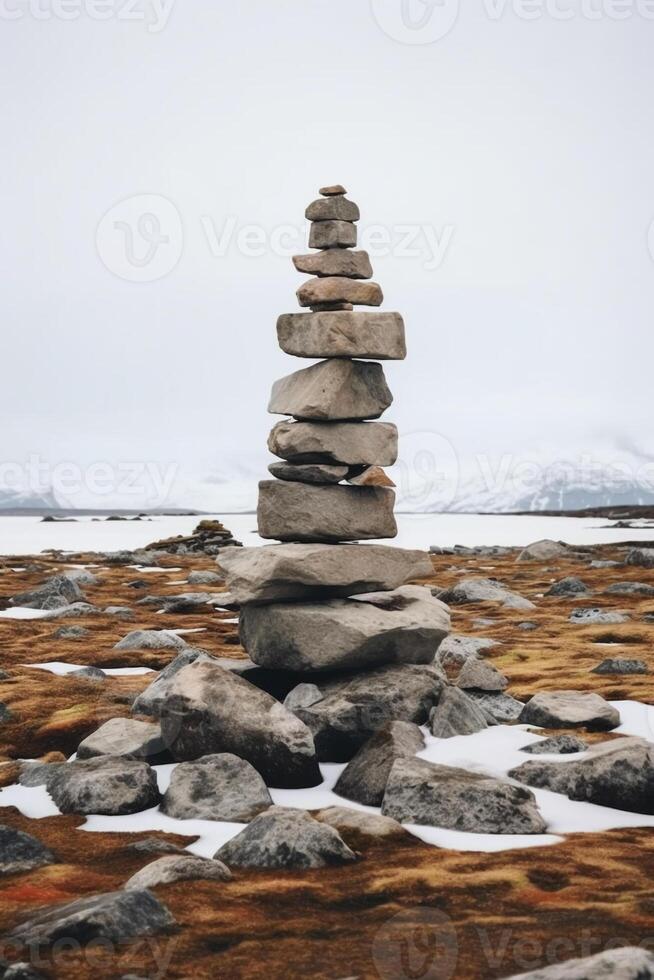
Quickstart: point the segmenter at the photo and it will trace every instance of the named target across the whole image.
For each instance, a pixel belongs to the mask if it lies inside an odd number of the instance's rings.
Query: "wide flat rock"
[[[360,217],[360,212],[357,205],[342,194],[325,196],[317,199],[307,206],[305,213],[306,219],[310,221],[325,221],[338,220],[350,222],[358,221]]]
[[[300,420],[325,421],[339,421],[377,419],[391,404],[393,399],[385,379],[382,366],[376,362],[329,359],[292,373],[274,383],[268,409],[271,414],[288,415]]]
[[[336,484],[344,480],[348,474],[350,467],[316,463],[298,464],[283,461],[278,461],[269,465],[268,469],[272,476],[279,479],[288,481],[322,485],[329,484]]]
[[[351,422],[331,423],[295,422],[281,421],[272,428],[268,441],[268,448],[275,456],[298,463],[324,463],[340,465],[368,465],[391,466],[397,461],[398,447],[398,435],[396,426],[392,423],[372,422]]]
[[[520,722],[546,728],[569,728],[584,727],[589,730],[600,731],[615,729],[620,723],[620,713],[599,695],[591,692],[569,691],[538,692],[524,707],[520,716]]]
[[[77,752],[77,759],[88,759],[101,756],[119,756],[125,758],[143,759],[147,761],[160,761],[165,752],[165,747],[162,738],[159,724],[119,717],[110,719],[80,743]]]
[[[277,333],[279,345],[284,352],[296,356],[310,358],[368,358],[378,360],[403,360],[406,356],[405,327],[400,313],[390,312],[333,311],[329,312],[286,314],[279,317],[277,323]]]
[[[364,669],[394,663],[428,664],[432,662],[439,644],[449,631],[450,623],[448,608],[432,595],[427,587],[406,585],[393,591],[342,599],[329,599],[318,602],[287,602],[243,607],[240,618],[240,641],[253,661],[261,666],[303,672]]]
[[[369,806],[381,806],[386,785],[393,763],[398,758],[412,757],[424,748],[425,742],[420,728],[414,723],[394,720],[365,742],[340,775],[334,787],[334,792],[350,800]]]
[[[329,277],[315,277],[302,284],[296,292],[300,307],[313,307],[322,304],[347,304],[371,306],[375,307],[380,306],[383,301],[383,293],[379,284],[371,281],[356,280],[342,276],[333,276]]]
[[[300,272],[318,276],[343,276],[355,279],[369,279],[373,273],[368,253],[362,250],[358,251],[347,249],[328,249],[324,251],[293,256],[293,262],[296,269]]]
[[[432,564],[426,552],[373,544],[319,544],[286,543],[253,548],[234,549],[230,554],[224,553],[220,558],[220,564],[225,573],[230,592],[240,605],[346,597],[357,594],[396,589],[411,579],[432,575]]]
[[[382,487],[317,486],[279,481],[262,481],[259,485],[257,517],[258,533],[263,538],[289,542],[339,542],[389,538],[396,537],[397,527],[393,513],[395,495],[393,489]]]
[[[132,759],[103,756],[87,760],[75,761],[54,767],[46,782],[48,792],[62,813],[112,815],[121,815],[137,813],[158,805],[160,798],[155,771],[145,762]]]

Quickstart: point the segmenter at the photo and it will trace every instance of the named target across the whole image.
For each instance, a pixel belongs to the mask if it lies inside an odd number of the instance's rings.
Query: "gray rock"
[[[628,565],[637,566],[647,568],[654,568],[654,548],[634,548],[629,550],[624,561]]]
[[[623,563],[613,560],[592,560],[589,565],[590,568],[594,568],[605,569],[609,568],[618,567]]]
[[[474,833],[499,834],[536,834],[545,832],[546,825],[539,812],[533,794],[524,789],[481,774],[413,758],[397,760],[392,767],[383,800],[382,813],[399,821],[440,827]]]
[[[46,763],[31,761],[23,761],[20,766],[19,783],[24,786],[31,787],[46,785],[48,780],[53,773],[66,763]]]
[[[288,711],[295,712],[298,708],[307,707],[322,699],[323,695],[320,689],[316,684],[310,683],[301,683],[293,688],[284,699],[284,706]]]
[[[136,813],[156,806],[160,799],[155,771],[145,762],[129,759],[110,757],[99,757],[88,760],[71,762],[55,767],[47,779],[46,786],[48,792],[62,813],[116,815]]]
[[[584,759],[561,762],[529,761],[512,770],[508,775],[523,783],[566,795],[570,800],[585,801],[635,813],[654,814],[654,746],[642,738],[621,738],[589,746]]]
[[[158,717],[163,703],[168,695],[171,683],[178,672],[185,667],[199,659],[204,660],[211,660],[210,656],[203,651],[189,647],[182,651],[164,669],[160,671],[152,682],[135,700],[132,706],[132,713],[139,715],[146,715]]]
[[[32,947],[54,943],[59,939],[78,942],[84,945],[93,940],[106,940],[116,943],[121,943],[138,936],[151,935],[170,928],[176,924],[174,919],[166,907],[148,890],[128,892],[122,891],[91,896],[66,903],[47,906],[34,912],[32,916],[12,931],[7,938]]]
[[[341,220],[325,220],[318,222],[313,222],[310,227],[309,240],[309,247],[318,249],[355,247],[357,243],[357,229],[355,224]]]
[[[314,814],[315,819],[322,823],[328,824],[345,836],[354,832],[358,835],[379,839],[405,834],[404,828],[395,820],[380,815],[342,806],[331,806]]]
[[[391,404],[393,399],[385,379],[382,366],[375,362],[340,359],[328,359],[293,373],[274,383],[268,409],[271,414],[290,415],[300,420],[321,421],[339,421],[377,419]]]
[[[569,754],[583,752],[588,748],[588,744],[583,740],[575,736],[564,734],[539,740],[522,747],[520,751],[527,753],[536,755],[545,754]]]
[[[9,721],[13,718],[13,713],[9,707],[4,702],[0,702],[0,723],[4,723]]]
[[[359,220],[360,214],[358,206],[343,195],[322,197],[312,202],[305,210],[305,217],[311,221],[340,221],[355,222]]]
[[[399,758],[411,758],[424,748],[425,743],[420,729],[416,724],[400,721],[393,721],[378,732],[365,742],[340,775],[334,787],[334,792],[350,800],[369,806],[381,806],[387,781],[394,761]]]
[[[479,654],[498,645],[498,641],[487,638],[477,637],[470,637],[458,634],[450,634],[440,644],[437,654],[437,660],[444,667],[461,667],[469,658],[477,659]]]
[[[397,527],[393,513],[395,498],[394,490],[384,487],[318,486],[278,481],[262,481],[259,485],[259,494],[257,514],[258,532],[261,537],[286,542],[339,542],[389,538],[396,537]]]
[[[398,450],[398,435],[396,427],[391,423],[369,422],[365,423],[351,422],[327,424],[319,423],[282,421],[276,424],[271,431],[268,441],[268,448],[276,456],[297,463],[316,463],[355,465],[369,465],[390,466],[396,462]]]
[[[591,731],[604,731],[613,729],[620,725],[620,713],[599,695],[594,693],[574,691],[550,691],[537,693],[524,707],[519,719],[521,723],[546,728],[569,728],[584,727]]]
[[[11,605],[35,609],[52,610],[67,606],[71,603],[76,602],[85,598],[77,583],[66,575],[60,574],[49,578],[37,589],[22,593],[12,597],[9,601]]]
[[[522,702],[503,692],[486,692],[470,689],[467,693],[488,716],[498,723],[502,724],[508,722],[516,721],[520,716],[524,706]]]
[[[558,542],[547,539],[543,539],[529,545],[522,550],[516,559],[518,562],[531,561],[544,561],[559,557],[566,556],[568,549],[564,542]]]
[[[84,568],[75,568],[71,569],[68,569],[62,573],[66,578],[80,586],[94,586],[100,584],[100,579],[90,571]]]
[[[57,860],[53,853],[35,837],[5,825],[0,825],[0,875],[11,874],[28,871],[53,863]]]
[[[161,809],[169,816],[179,819],[192,819],[246,822],[273,804],[265,783],[255,768],[245,760],[229,753],[206,755],[194,762],[180,763],[173,771],[169,787],[164,795]]]
[[[647,950],[639,947],[625,947],[618,949],[611,949],[583,959],[572,959],[525,973],[513,976],[508,980],[652,980],[654,976],[654,955]]]
[[[370,281],[357,280],[341,276],[317,277],[308,280],[299,287],[296,293],[300,307],[314,307],[319,308],[323,304],[353,304],[377,307],[381,305],[383,298],[382,290],[377,283]]]
[[[333,185],[327,185],[319,188],[319,193],[323,196],[331,196],[344,194],[348,193],[346,189],[343,185],[339,184],[335,184]]]
[[[439,644],[450,629],[448,608],[423,587],[408,585],[389,592],[344,599],[330,599],[319,602],[288,602],[257,606],[247,605],[240,611],[240,641],[255,663],[268,668],[283,668],[299,672],[364,669],[391,663],[432,663]]]
[[[274,806],[254,819],[244,830],[218,850],[215,857],[232,867],[275,868],[294,869],[319,868],[356,860],[356,856],[347,846],[334,828],[311,817],[306,811]]]
[[[81,639],[91,634],[89,629],[81,626],[64,626],[57,629],[54,634],[54,638],[59,639],[74,640]]]
[[[488,662],[479,659],[469,658],[463,665],[456,682],[457,687],[465,690],[474,689],[492,692],[503,691],[508,685],[508,679],[498,669]]]
[[[190,572],[187,578],[188,585],[206,585],[221,584],[224,582],[224,578],[217,572],[200,570],[196,570]]]
[[[179,881],[212,880],[225,881],[230,880],[232,876],[228,868],[220,861],[188,854],[181,855],[165,855],[145,866],[128,879],[124,886],[126,891],[140,891]]]
[[[160,762],[167,755],[159,724],[118,717],[108,720],[98,729],[81,742],[77,751],[77,759],[86,759],[107,756],[136,759],[142,759],[154,763]]]
[[[128,845],[126,849],[146,854],[187,854],[185,850],[177,845],[159,838],[147,838]]]
[[[313,313],[284,314],[277,320],[277,332],[279,344],[282,350],[291,355],[308,358],[368,358],[378,360],[403,360],[406,356],[406,348],[404,322],[400,314],[392,312],[325,311]],[[346,255],[354,253],[332,252],[324,255]]]
[[[573,624],[584,625],[616,624],[625,622],[629,620],[630,616],[625,613],[598,608],[581,608],[573,611],[568,620]]]
[[[45,619],[76,618],[89,615],[100,611],[97,607],[91,604],[83,602],[74,602],[69,605],[56,608],[49,612]]]
[[[635,659],[613,658],[606,658],[591,671],[598,674],[618,675],[641,674],[646,674],[650,672],[648,666],[644,661]]]
[[[483,709],[470,697],[463,691],[455,687],[447,687],[443,692],[437,706],[432,709],[429,720],[432,735],[438,738],[448,738],[463,735],[473,734],[486,729],[489,725],[489,720]]]
[[[553,584],[545,594],[547,596],[564,597],[574,595],[586,594],[589,592],[588,588],[582,580],[577,577],[572,576],[568,576]]]
[[[605,589],[605,593],[609,594],[630,595],[638,595],[646,597],[650,597],[654,596],[654,586],[648,584],[636,582],[621,582],[610,585]]]
[[[40,973],[33,969],[30,964],[23,962],[19,962],[11,965],[1,972],[2,980],[45,980],[44,974]],[[0,962],[0,970],[2,967],[2,962]]]
[[[310,706],[296,709],[296,713],[306,724],[313,734],[318,758],[322,761],[348,762],[366,740],[392,721],[407,721],[422,725],[426,722],[431,709],[438,701],[447,680],[438,666],[430,665],[393,665],[321,682],[322,700]]]
[[[349,467],[315,463],[311,464],[296,464],[285,461],[279,461],[269,465],[268,470],[276,479],[313,484],[336,484],[344,480],[349,471]]]
[[[232,752],[251,763],[269,785],[290,788],[318,785],[322,780],[310,731],[297,716],[289,712],[273,698],[234,674],[207,660],[198,660],[176,673],[161,711],[162,734],[174,757],[180,761],[191,760],[215,753]]]
[[[134,612],[130,607],[122,606],[108,606],[103,610],[107,614],[122,619],[134,619]]]
[[[327,545],[290,543],[252,548],[235,549],[232,554],[221,556],[221,566],[225,571],[231,593],[240,605],[298,600],[322,600],[326,598],[344,598],[358,594],[396,589],[412,579],[428,576],[432,573],[431,563],[426,552],[379,545],[362,544]]]
[[[73,671],[67,676],[91,680],[93,681],[104,682],[107,678],[106,673],[100,668],[92,666],[86,666]]]
[[[164,649],[175,649],[180,650],[186,647],[186,642],[176,634],[168,630],[136,630],[126,634],[112,649],[123,650]]]
[[[535,622],[525,621],[518,624],[518,628],[526,632],[530,632],[538,629],[538,626]]]
[[[369,279],[373,273],[368,253],[364,251],[354,251],[347,249],[331,249],[320,252],[293,256],[292,261],[297,271],[311,275],[324,276],[344,276],[354,279]]]
[[[489,601],[500,602],[505,608],[522,609],[536,609],[535,603],[509,590],[496,580],[476,577],[463,578],[453,586],[439,593],[439,598],[448,604],[465,604]]]

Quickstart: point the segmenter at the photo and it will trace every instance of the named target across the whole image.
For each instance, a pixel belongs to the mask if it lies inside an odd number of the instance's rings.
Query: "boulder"
[[[560,762],[534,760],[523,763],[508,774],[513,778],[531,786],[563,794],[572,800],[583,801],[636,813],[654,814],[654,746],[644,739],[631,737],[612,740],[590,746],[583,759]]]
[[[66,574],[59,574],[49,578],[40,586],[36,589],[21,593],[10,598],[10,605],[45,610],[51,610],[61,608],[85,598],[77,583]]]
[[[649,673],[649,667],[644,661],[636,659],[612,658],[608,658],[593,668],[592,672],[598,674],[618,675],[645,674]]]
[[[185,641],[175,633],[169,630],[134,630],[124,636],[119,642],[115,644],[113,649],[122,650],[165,649],[175,649],[180,650],[186,647]]]
[[[442,827],[459,831],[488,834],[536,834],[545,832],[546,825],[539,812],[533,794],[524,789],[482,774],[448,766],[434,764],[422,759],[405,759],[394,762],[388,780],[382,806],[382,814],[403,822]]]
[[[634,548],[629,550],[625,558],[625,564],[647,568],[654,568],[654,548]]]
[[[342,421],[376,419],[391,405],[393,399],[385,379],[382,366],[375,362],[331,358],[295,372],[275,382],[273,386],[268,411],[273,414],[290,415],[299,420],[322,421]]]
[[[132,713],[139,715],[146,715],[158,717],[163,703],[168,695],[170,687],[177,673],[185,667],[199,659],[211,661],[211,657],[202,650],[189,647],[180,652],[164,669],[160,671],[150,685],[138,695],[132,705]]]
[[[493,692],[502,691],[508,686],[508,679],[494,666],[486,661],[474,658],[468,658],[463,665],[456,682],[457,687],[465,690],[474,689]]]
[[[358,206],[341,194],[319,198],[308,205],[305,211],[305,218],[310,221],[340,221],[355,222],[359,220],[360,214]]]
[[[69,944],[75,940],[83,945],[93,941],[105,940],[114,943],[122,943],[139,936],[150,935],[169,929],[176,924],[174,919],[166,907],[147,890],[122,891],[94,895],[66,903],[47,906],[37,910],[25,921],[11,932],[7,938],[34,948],[41,945],[52,944],[61,939]]]
[[[79,586],[94,586],[100,584],[100,579],[86,568],[72,568],[65,570],[62,574],[71,581],[75,582]]]
[[[51,609],[43,619],[76,618],[93,614],[101,611],[97,606],[84,602],[72,602],[70,604]]]
[[[519,562],[530,561],[544,561],[564,556],[567,554],[568,550],[566,545],[562,542],[558,542],[547,539],[542,539],[527,546],[521,551],[516,560]]]
[[[539,740],[522,747],[520,751],[531,754],[571,754],[586,751],[588,744],[580,738],[570,735],[564,734]]]
[[[46,786],[48,792],[62,813],[116,815],[136,813],[156,806],[160,799],[155,771],[145,762],[129,759],[110,757],[100,757],[88,760],[71,762],[61,766],[57,765],[47,779]]]
[[[378,360],[403,360],[406,356],[406,348],[404,322],[400,314],[394,312],[325,311],[312,313],[284,314],[277,320],[277,334],[280,347],[284,352],[296,356],[310,358],[368,358]],[[343,252],[326,252],[324,256],[356,254]]]
[[[313,222],[310,227],[309,240],[309,247],[317,249],[342,248],[354,248],[357,243],[357,229],[354,223],[341,220],[325,220],[318,222]]]
[[[423,586],[403,586],[393,591],[343,599],[329,599],[318,602],[289,602],[243,607],[240,618],[240,641],[255,663],[268,668],[281,668],[301,672],[365,669],[391,663],[432,663],[439,644],[449,630],[448,609]]]
[[[161,808],[168,816],[178,819],[191,819],[246,822],[273,804],[265,783],[259,773],[249,762],[230,753],[203,756],[198,761],[181,763],[173,770],[169,787],[164,795]]]
[[[284,699],[284,707],[291,712],[295,713],[298,708],[309,706],[322,699],[323,695],[320,689],[316,684],[310,683],[300,683],[289,692]]]
[[[233,867],[287,869],[319,868],[354,861],[357,857],[347,846],[334,828],[313,818],[306,811],[274,806],[258,816],[242,831],[219,849],[214,857]]]
[[[111,756],[144,760],[154,763],[165,761],[167,755],[159,724],[118,717],[109,720],[80,743],[77,752],[77,759],[88,759],[96,757]]]
[[[496,722],[501,724],[518,720],[524,707],[524,703],[503,692],[489,692],[472,689],[466,692],[487,715]]]
[[[389,723],[396,720],[425,724],[432,707],[437,703],[446,682],[443,672],[435,665],[406,665],[389,666],[320,682],[323,699],[309,706],[296,709],[297,714],[313,733],[317,756],[321,761],[348,762],[365,741]]]
[[[56,862],[54,854],[39,840],[33,836],[5,825],[0,825],[0,875],[13,874],[32,870]]]
[[[450,633],[442,642],[438,649],[437,660],[444,667],[461,668],[468,659],[478,659],[479,654],[498,645],[498,641],[489,638],[477,637],[471,637]]]
[[[419,727],[414,723],[399,721],[393,721],[375,734],[365,742],[340,775],[334,787],[334,792],[352,801],[369,806],[381,806],[387,781],[394,761],[399,758],[411,758],[424,748],[425,742]]]
[[[207,660],[198,660],[179,671],[173,679],[161,710],[162,734],[174,757],[180,761],[193,760],[216,753],[230,752],[250,762],[270,786],[296,788],[316,785],[322,781],[310,729],[272,697],[236,675]]]
[[[648,597],[654,596],[654,586],[648,584],[636,582],[619,582],[608,586],[605,590],[605,594],[634,595]]]
[[[519,719],[520,723],[533,725],[544,728],[570,728],[583,727],[591,731],[604,731],[614,729],[620,725],[620,713],[599,695],[595,693],[563,690],[536,693],[525,705]]]
[[[297,271],[315,276],[343,276],[353,279],[369,279],[373,273],[369,257],[367,251],[355,251],[348,249],[330,249],[320,252],[293,256],[292,260]]]
[[[489,726],[489,718],[481,707],[463,691],[455,687],[448,687],[443,691],[437,706],[432,709],[429,718],[430,729],[433,736],[439,738],[448,738],[463,735],[469,735],[483,730]]]
[[[638,947],[623,947],[618,949],[610,949],[583,959],[572,959],[513,976],[508,980],[654,980],[654,955],[648,950]]]
[[[309,464],[297,464],[284,461],[279,461],[269,465],[268,470],[276,479],[313,484],[336,484],[344,480],[349,471],[349,467],[317,463]]]
[[[209,880],[226,881],[231,879],[231,874],[228,868],[220,861],[188,854],[179,855],[165,855],[150,863],[134,874],[124,885],[126,891],[140,891],[179,881]]]
[[[377,283],[370,281],[357,280],[341,276],[331,276],[329,277],[318,277],[308,280],[298,289],[296,293],[300,307],[316,307],[326,303],[333,304],[353,304],[379,307],[383,300],[383,292]]]
[[[448,604],[465,604],[489,601],[500,602],[505,608],[522,609],[536,609],[535,603],[509,590],[496,580],[476,577],[470,577],[459,580],[455,585],[440,592],[438,597]]]
[[[343,806],[331,806],[314,814],[314,818],[320,822],[328,824],[338,831],[344,838],[347,843],[349,837],[354,835],[378,839],[383,839],[399,835],[405,835],[406,832],[398,822],[388,817]]]
[[[393,512],[395,497],[394,490],[383,487],[320,486],[279,481],[261,481],[259,485],[257,520],[259,535],[264,538],[295,542],[339,542],[391,538],[396,536],[397,528]]]
[[[394,424],[375,422],[349,422],[332,424],[282,421],[276,424],[271,431],[268,441],[268,448],[275,456],[297,463],[322,463],[340,465],[371,465],[390,466],[396,462],[398,450],[398,433]]]
[[[563,597],[578,595],[588,593],[588,588],[582,580],[574,576],[568,576],[555,583],[549,588],[545,594],[546,596]]]
[[[569,621],[574,624],[581,625],[602,625],[617,624],[625,622],[629,620],[630,616],[625,613],[598,608],[581,608],[573,611],[569,617]]]

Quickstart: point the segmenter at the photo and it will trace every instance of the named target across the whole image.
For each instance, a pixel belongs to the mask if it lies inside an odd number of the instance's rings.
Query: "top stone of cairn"
[[[346,189],[340,184],[336,184],[334,185],[328,185],[320,188],[319,193],[323,196],[329,197],[332,196],[343,195],[347,193]]]

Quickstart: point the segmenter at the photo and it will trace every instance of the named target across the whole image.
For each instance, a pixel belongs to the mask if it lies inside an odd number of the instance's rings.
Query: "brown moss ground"
[[[435,849],[407,836],[374,845],[361,838],[349,841],[363,854],[355,866],[302,873],[237,872],[230,883],[193,882],[156,889],[179,923],[171,935],[130,943],[114,951],[46,955],[41,968],[48,977],[111,978],[127,973],[176,978],[240,978],[313,976],[321,978],[496,978],[516,973],[555,959],[589,954],[607,946],[640,943],[654,936],[654,836],[649,829],[572,836],[555,846],[485,855]],[[59,660],[102,666],[165,666],[172,651],[120,652],[111,648],[130,628],[208,628],[189,640],[221,656],[242,657],[231,614],[162,615],[133,603],[145,593],[171,594],[196,588],[173,583],[193,568],[215,568],[208,558],[176,558],[169,563],[184,571],[140,574],[133,568],[97,569],[103,584],[85,589],[89,600],[98,606],[131,605],[136,613],[132,622],[101,615],[72,620],[34,621],[0,620],[0,664],[12,677],[0,685],[0,699],[9,705],[14,717],[0,729],[5,782],[15,779],[15,759],[56,751],[68,753],[105,718],[128,713],[127,698],[148,683],[148,678],[111,678],[101,685],[21,667],[21,663]],[[607,656],[635,657],[654,667],[651,626],[642,617],[654,611],[654,599],[602,594],[612,581],[654,581],[651,571],[635,568],[593,569],[574,559],[516,565],[514,554],[500,559],[436,556],[430,585],[449,586],[465,574],[495,577],[538,604],[532,612],[509,611],[490,603],[452,607],[453,631],[501,640],[487,655],[511,680],[510,692],[521,698],[556,687],[595,691],[607,698],[654,702],[654,675],[614,677],[591,674],[589,670]],[[52,847],[61,863],[31,873],[6,877],[0,887],[0,921],[8,928],[38,906],[117,888],[149,859],[126,847],[137,838],[159,836],[187,845],[189,839],[166,835],[84,834],[77,818],[61,816],[35,821],[9,809],[0,810],[0,821],[30,831]],[[427,940],[427,954],[409,943],[404,968],[396,958],[399,947],[389,939],[389,919],[415,907],[443,914],[446,924],[416,938]],[[567,619],[577,604],[627,610],[633,619],[619,626],[574,626]],[[62,564],[39,556],[42,572],[0,574],[0,598],[35,586]],[[554,579],[576,573],[596,592],[590,600],[540,598]],[[59,625],[86,625],[92,635],[73,642],[52,638]],[[593,557],[620,558],[618,549],[597,548]],[[441,951],[457,942],[456,967]],[[146,579],[149,588],[138,591],[126,586],[136,578]],[[525,633],[517,625],[528,619],[539,629]],[[475,626],[478,618],[493,619],[492,625]],[[436,958],[431,962],[429,940],[435,942]],[[432,962],[432,975],[422,968]]]

